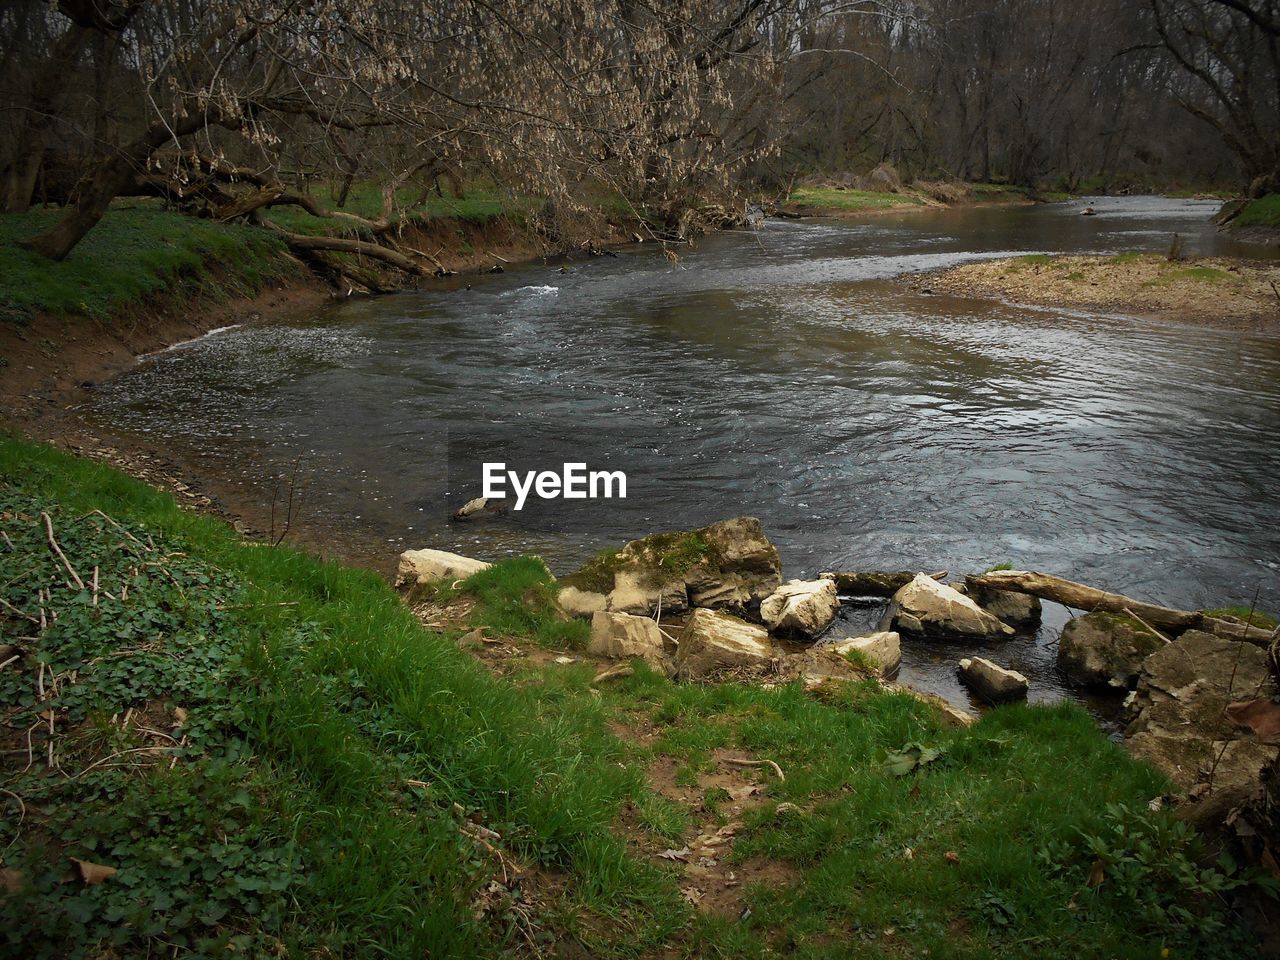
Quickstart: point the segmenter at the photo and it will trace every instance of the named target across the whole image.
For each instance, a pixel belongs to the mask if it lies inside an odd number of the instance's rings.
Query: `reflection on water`
[[[653,248],[628,249],[621,257],[513,269],[464,289],[415,292],[347,304],[289,324],[236,328],[155,356],[100,390],[96,413],[199,455],[218,475],[240,477],[256,496],[270,498],[272,472],[304,455],[313,482],[307,506],[312,523],[376,536],[391,554],[405,545],[431,545],[489,557],[532,549],[563,571],[603,546],[660,529],[687,527],[746,512],[761,517],[792,577],[835,568],[948,568],[956,575],[1008,561],[1177,605],[1280,604],[1278,508],[1280,504],[1280,339],[1207,328],[1158,326],[1100,313],[1023,308],[925,294],[892,278],[975,258],[1028,252],[1163,250],[1177,231],[1190,252],[1230,252],[1208,223],[1213,202],[1100,198],[1090,219],[1072,205],[882,215],[866,224],[770,222],[760,233],[723,234],[701,242],[673,266]],[[478,431],[548,465],[622,459],[635,474],[628,500],[582,514],[496,517],[470,525],[445,524],[445,506],[476,494],[479,481],[448,472],[448,440]],[[1037,636],[992,649],[992,657],[1029,673],[1040,696],[1056,697],[1053,623]],[[957,697],[951,657],[936,665],[920,647],[906,652],[903,676]]]

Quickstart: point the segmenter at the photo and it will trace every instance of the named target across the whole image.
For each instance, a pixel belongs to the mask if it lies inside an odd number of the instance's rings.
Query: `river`
[[[1080,203],[885,214],[862,221],[768,221],[760,231],[721,232],[668,259],[650,243],[602,257],[523,265],[437,289],[348,302],[289,322],[238,326],[152,356],[97,391],[90,415],[182,451],[258,500],[285,497],[275,480],[300,461],[302,523],[385,545],[388,556],[408,546],[431,546],[489,558],[532,550],[563,573],[600,548],[658,530],[685,528],[740,514],[757,515],[780,550],[788,578],[830,569],[948,569],[957,575],[1003,563],[1050,572],[1171,605],[1280,604],[1280,337],[1156,322],[1101,312],[1029,308],[933,294],[901,277],[978,258],[1033,253],[1165,250],[1177,231],[1190,253],[1240,253],[1209,224],[1216,202],[1154,198],[1090,198],[1099,215],[1080,217]],[[479,492],[481,459],[497,459],[523,471],[575,461],[628,472],[627,499],[532,507],[468,524],[447,523],[447,511]],[[1052,608],[1040,633],[993,648],[989,655],[1033,677],[1033,699],[1055,699],[1065,692],[1053,666],[1056,636],[1067,611]],[[963,702],[952,672],[957,651],[907,645],[902,678]],[[852,611],[844,632],[863,626],[875,613]]]

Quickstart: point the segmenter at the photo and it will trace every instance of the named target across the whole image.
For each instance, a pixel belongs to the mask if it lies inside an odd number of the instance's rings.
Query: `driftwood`
[[[970,577],[967,581],[983,588],[1027,594],[1089,612],[1100,611],[1129,616],[1177,635],[1193,628],[1231,639],[1243,639],[1261,645],[1271,643],[1273,631],[1249,625],[1237,620],[1214,617],[1202,611],[1188,611],[1154,605],[1047,574],[1027,571],[995,571]]]
[[[869,596],[890,597],[913,580],[916,574],[909,571],[886,572],[882,571],[862,571],[858,572],[822,572],[820,578],[833,580],[836,584],[837,592],[844,595],[864,597]],[[933,580],[943,580],[947,575],[947,571],[940,571],[929,575]]]
[[[420,276],[430,276],[430,272],[418,262],[386,246],[366,241],[330,236],[316,236],[293,233],[284,230],[265,218],[262,223],[282,237],[289,247],[297,251],[330,251],[356,254],[385,262],[407,273]]]

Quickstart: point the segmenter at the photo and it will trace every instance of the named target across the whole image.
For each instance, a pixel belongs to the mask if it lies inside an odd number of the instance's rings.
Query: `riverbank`
[[[896,181],[896,174],[886,174],[878,184],[889,189],[865,189],[840,183],[821,182],[796,188],[776,208],[776,214],[785,217],[810,217],[838,218],[951,207],[995,206],[1065,201],[1071,196],[1064,193],[1045,193],[1006,184],[966,183],[939,181],[904,185]]]
[[[142,954],[156,947],[285,954],[358,954],[376,946],[386,955],[763,956],[782,947],[802,955],[1107,956],[1238,956],[1250,941],[1223,899],[1235,877],[1199,862],[1199,841],[1151,803],[1168,784],[1107,741],[1078,708],[1003,707],[967,729],[948,728],[928,704],[859,679],[818,684],[675,683],[641,664],[605,683],[579,632],[555,628],[554,585],[536,560],[512,559],[420,601],[416,618],[379,577],[239,538],[229,529],[116,472],[40,446],[2,440],[6,666],[0,680],[5,732],[3,904],[7,942],[34,957]]]
[[[993,297],[1029,304],[1060,307],[1107,309],[1181,323],[1273,332],[1280,331],[1280,267],[1273,262],[1215,258],[1172,260],[1160,254],[1125,253],[1113,256],[1053,256],[1040,254],[965,264],[913,282],[930,290],[966,296]]]

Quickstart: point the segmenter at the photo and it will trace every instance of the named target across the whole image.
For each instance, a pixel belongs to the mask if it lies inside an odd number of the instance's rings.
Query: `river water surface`
[[[93,414],[194,456],[213,474],[241,482],[248,498],[271,499],[276,477],[297,460],[309,482],[301,522],[384,542],[389,556],[408,546],[431,546],[488,558],[533,550],[563,573],[600,548],[661,529],[685,528],[744,513],[758,516],[780,549],[788,578],[830,569],[949,569],[956,576],[1008,561],[1172,605],[1280,604],[1280,337],[1153,322],[1100,312],[1028,308],[932,294],[901,277],[982,257],[1043,252],[1164,251],[1177,231],[1189,252],[1262,254],[1258,248],[1231,249],[1209,223],[1214,202],[1096,198],[1097,217],[1082,218],[1079,204],[904,213],[854,222],[769,222],[758,232],[730,232],[704,239],[673,264],[648,244],[607,257],[522,266],[451,288],[349,302],[290,322],[228,329],[150,357],[97,392]],[[576,461],[628,470],[628,499],[540,508],[464,524],[447,524],[447,511],[479,492],[479,459],[504,460],[523,471]],[[1049,610],[1046,629],[990,651],[1033,678],[1033,700],[1063,695],[1052,661],[1064,610]],[[957,650],[907,648],[902,677],[963,701],[952,674]],[[875,617],[854,612],[845,632]]]

